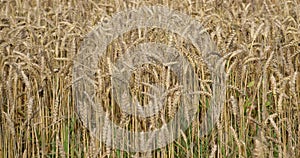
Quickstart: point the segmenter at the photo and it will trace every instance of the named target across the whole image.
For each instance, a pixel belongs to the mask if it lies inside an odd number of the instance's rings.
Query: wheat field
[[[155,157],[159,158],[192,157],[259,157],[287,157],[296,158],[300,156],[300,0],[235,0],[148,0],[144,1],[134,0],[93,0],[83,1],[71,0],[35,1],[17,0],[0,0],[0,148],[0,157],[110,157],[114,158],[133,157]],[[153,130],[160,127],[164,121],[168,121],[174,117],[180,99],[178,91],[178,81],[175,74],[163,65],[144,65],[136,70],[130,79],[130,91],[140,103],[145,104],[150,101],[144,93],[149,92],[149,85],[140,83],[156,82],[172,90],[167,97],[166,105],[160,114],[143,119],[123,113],[112,98],[110,77],[111,65],[128,47],[147,42],[160,42],[175,48],[190,61],[199,79],[199,84],[203,90],[199,94],[200,98],[198,115],[186,131],[179,131],[180,137],[166,146],[149,152],[129,152],[111,148],[92,136],[78,115],[73,94],[73,64],[82,42],[86,35],[101,22],[123,10],[154,5],[162,5],[186,14],[200,22],[208,33],[215,44],[219,54],[225,61],[226,85],[225,101],[222,112],[212,131],[203,136],[199,136],[201,117],[208,105],[208,100],[212,97],[211,74],[198,51],[190,43],[177,34],[156,28],[133,30],[114,40],[107,48],[107,57],[99,59],[98,67],[101,72],[94,81],[98,83],[100,99],[109,116],[115,123],[128,130],[141,131]]]

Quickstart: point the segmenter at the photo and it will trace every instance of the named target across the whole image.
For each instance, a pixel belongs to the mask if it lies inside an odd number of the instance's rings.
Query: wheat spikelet
[[[236,117],[239,112],[238,105],[237,104],[237,100],[233,97],[235,96],[231,96],[230,99],[232,106],[232,110],[234,115],[235,115]]]
[[[12,67],[10,67],[10,73],[8,75],[8,80],[6,82],[6,88],[8,96],[9,104],[10,106],[11,104],[10,108],[10,112],[11,116],[14,116],[15,108],[15,103],[13,97],[13,86],[14,86],[16,85],[12,85],[13,80]]]
[[[264,121],[267,116],[266,115],[266,105],[265,105],[267,101],[267,75],[268,77],[267,72],[267,70],[273,58],[274,52],[275,51],[272,51],[264,66],[263,71],[263,76],[262,80],[263,90],[262,103],[263,101],[262,112],[262,118]]]
[[[89,157],[97,157],[97,152],[96,148],[95,141],[91,141],[89,147]]]
[[[276,80],[273,74],[271,74],[270,79],[272,90],[273,96],[274,94],[274,99],[277,100],[277,87]]]
[[[272,119],[273,119],[279,115],[276,113],[269,115],[264,121],[265,126],[269,120]]]
[[[214,158],[215,156],[215,154],[217,150],[217,145],[214,145],[211,151],[209,158]]]
[[[290,90],[293,97],[293,102],[296,107],[298,104],[298,100],[296,90],[296,82],[298,74],[298,73],[296,70],[291,77],[289,84],[290,86]]]
[[[8,114],[4,112],[1,112],[4,114],[5,118],[6,119],[8,124],[8,128],[10,131],[13,137],[14,135],[15,137],[15,129],[13,121],[12,122],[10,114]]]
[[[269,15],[272,15],[272,13],[270,9],[268,3],[267,5],[266,0],[264,0],[263,4],[265,8]]]
[[[286,87],[286,83],[287,85],[291,79],[291,76],[288,76],[283,78],[279,81],[278,85],[282,85],[282,87]]]
[[[59,105],[59,100],[58,96],[57,96],[54,101],[53,112],[53,123],[55,123],[56,124],[58,120]]]
[[[282,139],[280,131],[273,119],[273,117],[270,117],[269,120],[271,124],[274,128],[277,136],[277,139],[278,143],[282,143],[281,139]],[[278,147],[279,157],[282,157],[283,153],[281,146]]]
[[[287,148],[289,155],[289,156],[294,157],[296,157],[295,152],[296,154],[295,149],[295,147],[292,142],[293,140],[294,139],[290,139],[286,140],[288,141],[287,145],[288,143],[288,150]],[[288,137],[291,138],[293,134],[291,124],[287,119],[286,123],[287,121],[287,127]]]
[[[242,82],[242,78],[241,73],[242,75],[242,68],[243,70],[242,66],[242,62],[240,58],[238,59],[237,60],[237,69],[236,74],[237,72],[235,82],[236,86],[241,88]]]
[[[271,67],[270,66],[271,71],[278,77],[279,81],[279,82],[284,78],[282,74],[277,68]]]
[[[85,142],[86,145],[87,143],[87,137],[84,137],[87,135],[86,130],[84,127],[82,131],[83,139],[82,137],[83,140],[81,141]],[[85,144],[83,147],[83,152],[86,154],[87,152],[87,147]],[[85,156],[86,156],[86,155],[85,155]]]
[[[255,147],[253,151],[253,156],[257,157],[258,158],[264,158],[265,156],[264,157],[265,152],[265,148],[263,143],[257,139],[255,139],[254,142]]]
[[[241,144],[239,138],[238,140],[238,136],[236,132],[232,126],[230,126],[230,129],[233,135],[235,141],[238,148],[238,152],[240,156],[242,152],[241,149]]]
[[[269,67],[271,62],[272,62],[273,58],[273,57],[275,53],[273,50],[270,55],[265,64],[264,69],[263,70],[265,74],[266,72]]]
[[[56,141],[57,153],[58,151],[57,155],[59,153],[60,157],[65,158],[66,158],[66,154],[64,150],[63,146],[60,140],[59,141],[59,136],[57,133],[56,137]]]
[[[40,144],[38,138],[36,125],[34,125],[33,132],[34,130],[34,135],[36,142],[35,146],[37,151],[40,151]]]
[[[228,88],[236,91],[239,92],[240,95],[245,96],[246,94],[239,88],[233,85],[227,85]]]
[[[244,65],[249,64],[247,63],[263,60],[261,58],[257,57],[252,57],[248,58],[248,59],[244,61]]]
[[[282,106],[284,94],[285,93],[281,92],[278,99],[277,106],[277,110],[280,115],[283,111],[283,106]]]
[[[227,42],[226,49],[226,50],[230,50],[230,46],[234,44],[233,43],[236,39],[236,33],[233,29],[233,31],[230,35]]]
[[[252,40],[252,44],[254,44],[254,42],[256,39],[258,35],[262,29],[265,24],[263,23],[261,23],[258,27],[253,35]]]
[[[27,89],[28,104],[27,105],[27,121],[28,121],[32,118],[33,110],[32,112],[33,108],[33,102],[34,100],[31,94],[31,86],[29,80],[27,76],[23,70],[21,70],[20,65],[14,64],[14,65],[17,70],[17,72],[23,80],[24,83]]]

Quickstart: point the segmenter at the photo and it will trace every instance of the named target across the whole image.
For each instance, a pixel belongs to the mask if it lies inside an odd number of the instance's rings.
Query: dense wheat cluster
[[[91,1],[59,0],[52,1],[0,0],[0,157],[160,157],[300,157],[300,4],[299,0],[236,0],[207,1],[203,0],[155,0],[139,1],[131,0]],[[177,110],[181,95],[178,91],[178,81],[175,74],[164,65],[143,65],[135,70],[130,79],[130,91],[142,105],[148,103],[149,83],[155,83],[170,89],[163,109],[156,115],[143,119],[122,112],[112,98],[110,75],[113,63],[130,48],[145,42],[159,42],[174,48],[189,60],[198,77],[201,88],[198,117],[186,131],[179,131],[180,137],[165,147],[146,153],[132,153],[110,148],[91,135],[78,115],[72,91],[73,64],[85,35],[102,21],[125,9],[153,5],[163,5],[191,16],[202,24],[215,43],[219,54],[225,61],[226,81],[226,98],[220,118],[211,132],[200,137],[201,114],[205,113],[212,95],[210,71],[198,52],[191,43],[177,34],[156,28],[133,30],[114,40],[107,48],[107,56],[100,59],[98,66],[101,73],[96,74],[95,82],[98,89],[97,94],[109,116],[116,124],[129,130],[138,131],[153,130],[172,119]]]

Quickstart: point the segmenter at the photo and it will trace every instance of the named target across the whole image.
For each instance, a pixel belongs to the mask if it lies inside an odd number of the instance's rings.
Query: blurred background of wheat
[[[282,1],[278,0],[223,0],[219,1],[191,0],[174,0],[120,1],[116,0],[106,1],[73,1],[50,1],[0,0],[0,7],[0,142],[0,157],[300,157],[300,8],[299,0]],[[73,60],[85,35],[103,19],[127,8],[134,8],[145,5],[158,5],[164,5],[190,15],[201,22],[210,34],[222,56],[226,57],[227,87],[226,101],[222,115],[215,128],[212,132],[204,137],[197,137],[197,131],[200,121],[196,120],[187,131],[182,131],[182,136],[174,142],[163,148],[147,153],[129,153],[108,148],[102,143],[90,137],[89,132],[83,126],[77,115],[72,96],[72,68]],[[159,35],[164,43],[180,41],[180,37],[172,36],[155,30],[149,33],[149,37]],[[209,74],[203,65],[198,73],[205,85],[209,84]],[[201,103],[205,103],[211,92],[201,93]],[[199,58],[195,64],[202,64]],[[182,48],[181,51],[189,51]],[[196,53],[191,51],[190,55]]]

